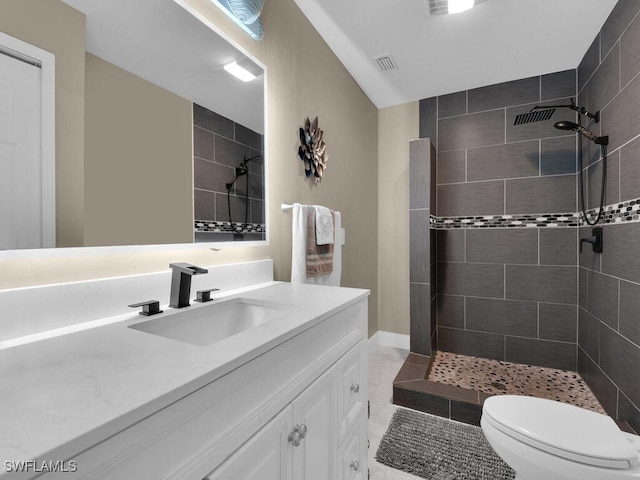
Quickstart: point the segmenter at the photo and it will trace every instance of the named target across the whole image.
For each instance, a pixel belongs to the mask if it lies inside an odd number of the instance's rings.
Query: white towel
[[[308,210],[312,207],[295,203],[293,206],[292,217],[292,256],[291,283],[304,283],[336,286],[340,286],[341,272],[341,249],[342,243],[340,239],[336,239],[334,243],[334,261],[332,273],[315,277],[306,277],[307,214]],[[336,211],[334,229],[336,233],[341,232],[341,217],[340,212]]]
[[[334,226],[333,217],[330,210],[327,207],[315,205],[315,221],[316,245],[329,245],[334,243]]]

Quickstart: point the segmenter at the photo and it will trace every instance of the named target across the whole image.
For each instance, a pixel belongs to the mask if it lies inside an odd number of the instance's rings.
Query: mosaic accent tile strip
[[[265,233],[265,224],[245,224],[241,222],[232,222],[234,223],[217,221],[199,220],[195,220],[195,232],[200,233],[206,232],[227,233]]]
[[[432,228],[441,229],[480,228],[496,228],[500,227],[507,228],[548,227],[578,227],[578,216],[574,213],[566,214],[514,215],[449,217],[432,217],[431,222]]]
[[[503,215],[445,217],[430,216],[430,227],[436,229],[492,228],[537,228],[574,227],[586,225],[582,212],[577,213],[551,214]],[[605,206],[601,222],[605,224],[635,222],[640,222],[640,198]],[[588,219],[597,216],[598,208],[587,210]]]
[[[510,394],[525,395],[559,401],[604,414],[607,414],[580,375],[576,372],[513,363],[438,351],[434,357],[428,379],[430,381],[480,391],[491,395]]]
[[[635,222],[640,221],[640,199],[636,199],[625,202],[609,205],[604,208],[603,215],[601,222],[607,224],[614,223]],[[592,219],[597,215],[598,209],[587,210],[588,218]],[[580,214],[580,220],[581,224],[584,224],[584,218],[581,212]]]

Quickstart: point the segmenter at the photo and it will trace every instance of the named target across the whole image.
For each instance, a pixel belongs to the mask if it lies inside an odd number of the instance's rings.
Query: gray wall
[[[640,0],[620,0],[586,54],[578,69],[579,100],[591,110],[602,110],[602,119],[599,124],[591,123],[588,128],[600,134],[609,135],[610,140],[608,160],[607,204],[612,205],[603,228],[604,249],[602,255],[592,254],[589,248],[580,255],[579,282],[579,316],[578,345],[579,371],[610,415],[625,419],[636,431],[640,431],[640,228],[638,210],[640,203],[640,18]],[[588,167],[590,206],[595,207],[599,200],[599,186],[602,164],[598,150],[589,142],[584,142],[584,158],[596,162]],[[580,237],[590,236],[592,227],[580,227]],[[628,211],[627,220],[615,222],[616,210],[619,216]]]
[[[508,361],[580,371],[609,414],[627,421],[636,431],[640,431],[640,214],[640,0],[620,0],[577,69],[421,100],[420,105],[420,136],[433,140],[438,151],[436,180],[437,349]],[[599,148],[590,141],[579,142],[575,135],[553,129],[556,120],[577,120],[574,112],[559,108],[549,121],[513,126],[514,117],[540,103],[564,104],[577,94],[579,104],[592,112],[601,111],[601,122],[586,125],[595,133],[610,136],[608,172],[603,254],[593,254],[589,245],[578,255],[578,238],[591,236],[591,227],[578,227],[578,207],[576,150],[581,147],[583,155],[587,209],[598,206],[602,163]]]

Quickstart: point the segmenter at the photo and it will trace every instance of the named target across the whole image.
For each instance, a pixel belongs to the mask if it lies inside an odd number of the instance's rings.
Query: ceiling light
[[[465,11],[474,7],[474,0],[448,0],[448,13],[451,14],[459,13]]]
[[[244,68],[239,65],[235,60],[223,66],[225,70],[239,79],[244,82],[248,82],[254,80],[256,76]]]
[[[472,8],[477,5],[485,1],[486,0],[424,0],[425,4],[429,4],[427,10],[430,15],[439,15],[452,14],[462,12]]]

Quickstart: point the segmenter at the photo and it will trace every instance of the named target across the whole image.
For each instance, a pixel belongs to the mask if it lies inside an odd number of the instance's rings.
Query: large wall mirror
[[[199,20],[174,0],[50,0],[59,5],[51,22],[59,22],[68,14],[77,20],[78,14],[72,8],[85,14],[86,42],[84,64],[83,88],[66,84],[57,70],[67,68],[67,53],[58,45],[49,49],[40,36],[36,42],[41,49],[56,52],[56,140],[65,135],[65,149],[75,135],[81,138],[82,160],[71,170],[62,170],[58,162],[69,161],[57,146],[56,169],[55,247],[88,247],[138,245],[231,243],[266,244],[267,224],[265,137],[265,70],[261,65]],[[83,102],[84,113],[80,125],[66,125],[58,110],[64,102]],[[33,8],[33,17],[42,18],[43,1],[23,0],[15,9],[25,18],[27,8]],[[223,68],[234,62],[249,72],[250,81],[242,81]],[[38,248],[31,242],[21,243],[0,245],[0,250]],[[71,28],[57,36],[74,35]],[[5,16],[3,22],[7,26],[13,20]],[[2,227],[8,232],[8,221]]]

